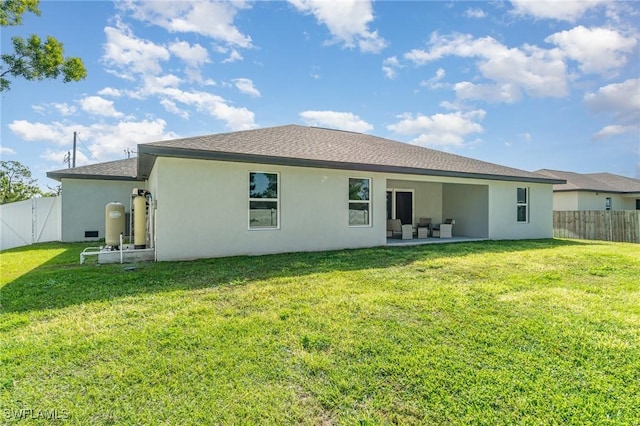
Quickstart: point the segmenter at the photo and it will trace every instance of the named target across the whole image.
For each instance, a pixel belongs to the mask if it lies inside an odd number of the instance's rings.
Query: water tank
[[[133,201],[134,213],[134,249],[141,249],[146,248],[146,197],[142,196],[135,196]]]
[[[107,246],[118,247],[120,244],[120,234],[124,234],[125,230],[125,208],[123,204],[118,202],[111,202],[106,205],[105,212],[105,243]]]

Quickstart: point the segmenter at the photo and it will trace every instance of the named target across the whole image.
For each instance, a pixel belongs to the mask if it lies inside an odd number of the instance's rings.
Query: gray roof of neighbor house
[[[64,169],[48,172],[46,176],[59,181],[63,178],[86,179],[115,180],[139,180],[137,177],[137,158],[131,158],[129,159],[119,160],[71,168]]]
[[[330,129],[292,125],[178,139],[138,145],[138,178],[147,178],[157,157],[193,158],[280,165],[329,168],[366,171],[475,178],[560,184],[564,180],[517,169],[365,134]]]
[[[565,184],[555,184],[553,190],[558,192],[567,191],[583,191],[598,192],[621,193],[640,193],[640,180],[609,173],[603,173],[581,174],[573,172],[543,169],[537,171],[537,173],[554,178],[566,180]]]

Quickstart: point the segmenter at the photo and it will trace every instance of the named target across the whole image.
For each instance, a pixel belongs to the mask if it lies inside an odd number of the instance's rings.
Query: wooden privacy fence
[[[622,242],[629,242],[640,243],[640,210],[625,210],[621,211],[554,211],[553,217],[554,237],[563,238],[570,238],[592,240],[600,240]]]

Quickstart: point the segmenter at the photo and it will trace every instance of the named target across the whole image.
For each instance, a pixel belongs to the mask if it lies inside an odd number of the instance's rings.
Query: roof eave
[[[101,180],[107,180],[130,181],[137,181],[144,180],[134,176],[101,175],[97,174],[81,174],[69,173],[47,172],[46,176],[59,182],[64,178],[73,179]]]
[[[571,189],[554,189],[554,192],[579,192],[602,193],[614,194],[625,195],[630,195],[632,196],[637,193],[640,197],[640,191],[617,191],[609,189],[599,189],[577,188]]]
[[[525,177],[453,171],[381,165],[293,158],[213,151],[208,151],[160,146],[138,145],[138,179],[148,179],[157,157],[187,158],[250,163],[305,167],[322,168],[388,173],[467,178],[473,178],[489,180],[512,181],[535,183],[554,184],[566,183],[565,180],[541,177]]]

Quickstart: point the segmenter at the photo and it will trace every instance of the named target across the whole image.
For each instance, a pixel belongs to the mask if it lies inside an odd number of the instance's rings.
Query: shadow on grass
[[[278,277],[289,278],[319,273],[362,270],[406,265],[421,260],[433,260],[481,254],[555,248],[564,246],[590,244],[585,242],[550,239],[545,240],[493,241],[401,247],[381,247],[365,249],[294,253],[258,256],[245,256],[187,261],[130,264],[120,265],[78,265],[79,254],[87,244],[49,244],[49,248],[65,248],[64,252],[48,260],[32,270],[8,283],[1,289],[0,298],[1,310],[5,312],[20,312],[60,308],[73,305],[166,291],[187,290],[244,284],[254,281]],[[19,252],[27,256],[35,249],[33,247],[6,251],[2,255]]]

